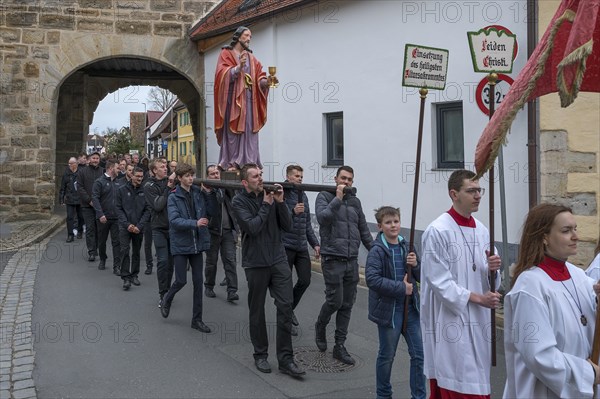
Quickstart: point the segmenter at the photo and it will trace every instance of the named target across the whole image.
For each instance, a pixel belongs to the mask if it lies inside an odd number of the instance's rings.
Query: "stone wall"
[[[217,1],[151,0],[3,0],[0,4],[0,221],[48,218],[55,206],[57,178],[61,176],[68,156],[82,150],[88,129],[99,101],[111,91],[134,84],[155,84],[168,89],[187,100],[193,110],[202,107],[203,65],[194,45],[186,36],[190,26],[212,8]],[[163,82],[158,79],[113,79],[108,83],[88,76],[80,70],[93,62],[111,57],[138,57],[165,65],[181,74],[183,81]]]

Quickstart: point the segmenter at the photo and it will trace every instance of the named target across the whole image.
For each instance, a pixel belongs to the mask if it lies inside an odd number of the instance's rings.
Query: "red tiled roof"
[[[276,13],[300,6],[307,3],[315,2],[318,0],[224,0],[194,26],[190,30],[190,35],[191,40],[195,41],[208,38],[234,30],[239,26],[246,25],[271,17]],[[245,3],[248,3],[248,7],[240,11],[240,6]]]
[[[162,116],[163,112],[164,111],[157,111],[149,110],[151,111],[147,111],[147,124],[146,128],[150,127],[151,126]]]

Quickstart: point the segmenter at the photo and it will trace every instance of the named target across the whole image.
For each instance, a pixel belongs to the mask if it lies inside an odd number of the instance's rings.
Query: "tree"
[[[158,87],[153,87],[149,92],[147,101],[151,104],[150,108],[154,110],[165,111],[169,108],[176,99],[176,96],[168,90]]]
[[[105,146],[107,154],[122,154],[129,153],[130,150],[137,150],[141,153],[143,150],[143,145],[133,141],[132,135],[129,127],[123,127],[119,130],[111,128],[107,128],[104,133]]]

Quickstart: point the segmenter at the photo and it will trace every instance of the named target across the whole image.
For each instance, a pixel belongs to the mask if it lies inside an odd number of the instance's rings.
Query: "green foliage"
[[[107,128],[104,133],[105,144],[106,152],[110,154],[123,154],[128,153],[132,150],[137,150],[141,153],[143,152],[144,148],[143,144],[133,141],[132,135],[129,127],[123,127],[119,130],[112,128]]]

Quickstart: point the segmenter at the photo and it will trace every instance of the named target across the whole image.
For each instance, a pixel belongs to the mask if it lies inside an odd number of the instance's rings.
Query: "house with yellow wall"
[[[174,111],[177,116],[177,127],[178,137],[176,145],[178,146],[177,151],[178,155],[177,158],[178,162],[184,162],[194,166],[196,165],[196,159],[195,155],[196,151],[196,144],[194,140],[194,136],[190,119],[190,115],[188,109],[182,102],[178,101],[174,108]],[[175,146],[175,143],[170,144]]]

